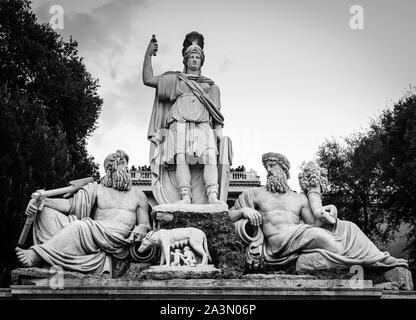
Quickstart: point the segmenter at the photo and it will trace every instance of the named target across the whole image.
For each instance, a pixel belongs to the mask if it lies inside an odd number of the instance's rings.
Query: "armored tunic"
[[[216,164],[217,149],[212,117],[209,111],[193,89],[185,81],[178,77],[175,81],[168,81],[169,77],[162,75],[159,79],[159,86],[165,87],[159,92],[161,99],[166,94],[173,103],[166,116],[164,125],[167,130],[165,143],[163,147],[163,154],[162,161],[165,163],[173,164],[177,162],[175,156],[178,154],[185,154],[188,163],[212,164]],[[215,104],[218,110],[220,106],[219,101],[219,91],[213,82],[201,77],[202,81],[196,81],[205,95],[209,97]]]

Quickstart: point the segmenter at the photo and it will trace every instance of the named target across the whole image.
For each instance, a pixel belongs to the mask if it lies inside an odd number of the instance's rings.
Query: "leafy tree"
[[[398,223],[403,222],[414,226],[408,235],[409,241],[408,247],[411,265],[416,268],[416,162],[416,94],[412,94],[398,102],[393,109],[384,111],[380,117],[379,125],[372,130],[377,130],[383,145],[383,154],[381,155],[382,173],[382,179],[388,190],[385,194],[383,204],[391,212],[390,219],[392,223]]]
[[[354,222],[367,234],[374,239],[380,236],[378,226],[384,222],[384,215],[380,206],[380,197],[383,192],[383,188],[380,178],[380,166],[378,163],[378,158],[381,151],[380,142],[375,136],[370,133],[359,133],[344,139],[344,143],[340,144],[335,139],[327,140],[324,144],[320,146],[317,155],[317,160],[318,164],[328,169],[328,178],[330,182],[330,190],[325,196],[327,202],[333,203],[340,209],[339,213],[341,217]],[[391,232],[384,232],[382,236],[383,240],[387,240]],[[384,231],[393,231],[389,229]]]
[[[78,55],[77,43],[71,40],[66,42],[46,24],[39,24],[30,7],[30,2],[26,0],[1,0],[0,5],[0,184],[2,192],[0,196],[0,260],[0,272],[4,285],[7,281],[7,274],[15,265],[14,249],[24,221],[24,210],[32,192],[40,188],[48,189],[65,186],[69,180],[93,175],[98,177],[98,166],[88,154],[86,148],[86,140],[96,127],[96,122],[101,109],[102,101],[97,93],[98,83],[87,71],[82,60]]]
[[[317,162],[322,166],[328,169],[328,178],[330,182],[330,190],[326,196],[326,201],[335,203],[340,210],[340,217],[356,222],[371,238],[387,242],[395,231],[399,229],[401,223],[406,223],[413,227],[408,235],[409,244],[407,248],[412,266],[416,268],[416,121],[416,94],[411,94],[397,102],[391,110],[385,110],[377,119],[373,121],[367,131],[344,139],[343,145],[333,139],[327,141],[319,147],[317,155]]]

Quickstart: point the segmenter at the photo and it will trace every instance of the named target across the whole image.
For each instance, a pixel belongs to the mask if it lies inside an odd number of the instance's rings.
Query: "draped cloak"
[[[85,273],[100,274],[107,272],[112,275],[111,255],[121,260],[128,256],[128,247],[131,243],[126,240],[129,234],[129,230],[123,230],[113,229],[101,221],[96,221],[91,218],[94,212],[94,208],[98,191],[98,183],[90,183],[79,190],[71,199],[71,205],[70,212],[68,216],[49,208],[45,208],[40,212],[36,216],[33,227],[33,234],[34,246],[31,247],[44,261],[51,265],[60,265],[65,269]]]
[[[361,265],[369,267],[390,267],[401,266],[408,267],[407,260],[393,258],[389,253],[380,251],[368,237],[362,232],[358,226],[349,221],[338,219],[332,231],[323,229],[331,235],[333,240],[341,244],[343,250],[340,254],[322,249],[306,249],[308,242],[313,236],[313,231],[319,228],[311,226],[302,222],[300,224],[291,226],[283,231],[285,233],[280,243],[274,244],[274,248],[279,248],[272,251],[260,227],[256,231],[256,235],[251,241],[247,241],[246,254],[248,261],[256,265],[262,261],[267,264],[280,267],[284,267],[295,261],[301,254],[310,253],[319,253],[323,260],[317,265],[328,265],[337,268],[347,265]],[[254,201],[254,193],[255,187],[242,193],[237,200],[233,209],[240,209],[244,207],[256,209]],[[245,223],[245,219],[236,222],[238,228],[238,224]]]
[[[177,72],[168,72],[159,76],[151,117],[148,130],[148,139],[150,142],[150,147],[149,160],[152,173],[152,187],[155,198],[158,203],[172,203],[179,199],[178,187],[174,170],[168,168],[166,164],[170,157],[166,154],[171,153],[169,143],[169,134],[171,134],[167,120],[171,108],[177,98],[177,89],[179,81],[183,81],[188,87],[192,93],[209,112],[212,127],[219,125],[223,126],[224,120],[223,116],[220,111],[219,90],[212,80],[202,76],[193,76]],[[191,182],[193,203],[206,203],[206,196],[202,168],[191,168]],[[201,82],[210,85],[210,92],[206,93],[201,86]]]

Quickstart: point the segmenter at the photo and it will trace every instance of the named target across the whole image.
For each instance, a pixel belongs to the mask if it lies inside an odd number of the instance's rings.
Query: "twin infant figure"
[[[188,266],[196,266],[197,261],[194,254],[188,245],[183,248],[183,253],[181,249],[177,248],[174,250],[175,251],[170,253],[173,257],[173,261],[170,266],[179,266],[183,265]]]

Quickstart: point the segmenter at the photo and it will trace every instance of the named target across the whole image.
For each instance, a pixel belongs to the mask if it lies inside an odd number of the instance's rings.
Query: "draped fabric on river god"
[[[70,214],[67,216],[55,210],[47,208],[43,209],[36,218],[33,229],[35,245],[31,247],[43,260],[52,265],[59,265],[68,270],[98,274],[105,272],[112,273],[111,262],[111,256],[121,259],[126,258],[128,254],[128,245],[130,244],[126,239],[126,232],[111,230],[98,221],[91,219],[90,215],[92,214],[98,191],[98,184],[95,182],[85,186],[75,194],[71,201],[71,205]]]
[[[175,154],[184,152],[187,156],[194,157],[202,165],[214,160],[206,156],[209,149],[214,149],[214,154],[217,154],[217,146],[212,128],[218,124],[223,125],[224,119],[220,111],[219,90],[212,80],[202,76],[192,76],[177,72],[168,72],[159,76],[158,83],[148,133],[148,138],[151,142],[150,151],[150,164],[152,176],[153,193],[158,203],[171,203],[179,199],[178,189],[174,170],[166,170],[165,164],[174,164]],[[193,203],[206,203],[206,195],[203,177],[201,169],[191,168],[191,180]],[[202,86],[209,86],[209,91],[205,92]],[[191,102],[194,104],[188,106]]]
[[[278,249],[273,252],[264,237],[263,232],[259,230],[259,236],[248,247],[248,256],[255,260],[259,261],[260,255],[269,264],[279,266],[284,266],[296,260],[300,254],[311,253],[320,253],[323,259],[327,261],[327,265],[339,266],[344,265],[364,265],[374,267],[388,267],[403,266],[407,268],[408,264],[406,260],[393,258],[389,253],[380,251],[368,237],[360,230],[358,226],[349,221],[337,219],[336,226],[332,232],[325,229],[319,228],[330,234],[336,242],[340,243],[343,249],[341,254],[334,253],[323,249],[304,249],[312,241],[317,228],[303,223],[296,225],[290,226],[286,229],[282,229],[285,234],[281,243],[277,244]],[[242,193],[237,200],[233,209],[240,209],[243,207],[248,207],[256,209],[253,201],[254,189],[250,189]]]

